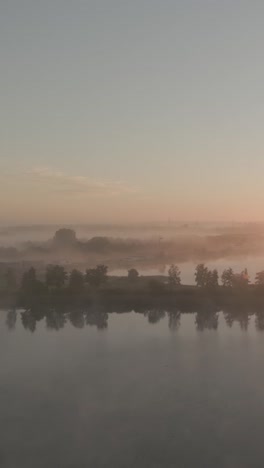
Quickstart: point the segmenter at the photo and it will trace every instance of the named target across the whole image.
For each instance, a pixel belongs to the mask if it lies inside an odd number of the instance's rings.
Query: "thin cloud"
[[[41,182],[48,183],[50,189],[58,193],[63,193],[72,195],[75,194],[81,194],[95,196],[118,196],[126,194],[137,194],[139,190],[121,181],[94,180],[85,176],[71,175],[66,174],[66,173],[48,168],[35,168],[27,173],[33,182]]]

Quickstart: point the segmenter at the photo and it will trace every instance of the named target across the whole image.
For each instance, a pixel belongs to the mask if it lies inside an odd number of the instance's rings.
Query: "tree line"
[[[25,272],[22,278],[20,289],[22,293],[31,294],[38,292],[43,292],[44,290],[52,291],[61,290],[67,286],[69,292],[76,294],[81,293],[85,288],[86,284],[94,288],[97,288],[106,283],[107,277],[108,267],[104,265],[99,265],[95,268],[87,269],[85,274],[74,268],[69,274],[62,265],[49,265],[46,270],[44,281],[38,280],[35,268],[31,268]]]
[[[221,285],[227,288],[244,287],[250,284],[250,279],[247,268],[246,268],[239,273],[235,273],[232,268],[224,269],[220,277],[217,269],[210,270],[205,264],[201,263],[196,266],[194,275],[195,279],[196,286],[200,288],[213,288],[217,287]],[[170,267],[168,271],[169,280],[169,284],[176,286],[181,286],[181,273],[178,266],[173,264]],[[264,270],[257,273],[255,277],[255,285],[264,286]]]
[[[15,272],[12,268],[8,268],[2,276],[2,291],[13,292],[19,291],[24,294],[28,295],[42,293],[49,291],[59,291],[66,288],[71,294],[78,294],[84,291],[88,287],[94,289],[100,288],[108,281],[108,267],[104,265],[99,265],[94,268],[89,268],[84,273],[76,269],[69,272],[61,265],[48,265],[44,273],[42,280],[33,266],[23,273],[20,283],[17,280]],[[196,266],[194,274],[195,281],[197,288],[216,288],[220,286],[227,288],[245,287],[250,284],[250,280],[247,268],[239,273],[235,273],[232,268],[225,269],[220,276],[217,269],[209,269],[205,264],[201,263]],[[165,285],[166,282],[169,287],[175,288],[182,286],[181,275],[181,271],[177,265],[173,264],[169,267],[167,277],[162,280],[153,278],[149,280],[149,287],[153,290]],[[127,280],[131,283],[137,284],[140,274],[134,267],[127,272]],[[264,286],[264,270],[256,273],[254,285],[260,286]]]

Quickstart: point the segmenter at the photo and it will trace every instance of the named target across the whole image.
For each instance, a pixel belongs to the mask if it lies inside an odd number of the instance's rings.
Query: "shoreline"
[[[160,282],[153,277],[152,283],[148,284],[140,284],[140,280],[134,284],[130,284],[127,280],[121,285],[117,286],[110,283],[98,288],[85,288],[81,291],[71,291],[67,287],[56,290],[47,290],[37,294],[32,293],[22,294],[19,290],[12,293],[2,293],[0,296],[0,308],[58,307],[66,308],[71,307],[80,307],[101,306],[107,309],[124,308],[131,310],[136,308],[153,307],[159,307],[168,308],[172,307],[188,311],[196,311],[200,309],[210,309],[214,310],[225,307],[232,306],[254,308],[264,308],[264,286],[250,285],[243,287],[231,288],[222,286],[218,286],[213,288],[203,288],[191,285],[183,285],[175,287]]]

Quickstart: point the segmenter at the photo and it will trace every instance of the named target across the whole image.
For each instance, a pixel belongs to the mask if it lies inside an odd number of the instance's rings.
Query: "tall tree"
[[[17,287],[17,282],[15,273],[14,269],[10,268],[8,268],[4,276],[5,276],[6,288],[9,291],[14,291]]]
[[[105,283],[107,281],[107,277],[108,267],[104,265],[99,265],[95,268],[89,269],[86,270],[86,274],[85,278],[87,283],[91,286],[94,287],[98,287]]]
[[[69,279],[69,289],[71,292],[78,293],[82,292],[84,288],[84,275],[78,270],[74,269],[71,273]]]
[[[215,268],[214,270],[208,270],[206,276],[206,286],[209,287],[214,288],[218,286],[218,272]]]
[[[178,266],[174,264],[172,264],[169,269],[168,272],[168,276],[169,284],[174,287],[177,286],[179,286],[181,283],[181,271],[180,271]]]
[[[37,282],[36,272],[35,268],[31,267],[29,270],[24,273],[22,278],[21,285],[21,289],[23,293],[27,294],[31,294],[35,291]]]
[[[221,280],[224,287],[228,287],[230,288],[233,286],[234,274],[232,267],[224,270],[221,276]]]
[[[264,286],[264,270],[261,271],[256,273],[255,282],[256,285],[260,286]]]
[[[208,269],[204,264],[199,264],[196,266],[195,273],[195,280],[198,287],[205,287],[207,283],[207,279]]]
[[[67,279],[67,274],[63,266],[57,265],[50,265],[47,267],[46,274],[46,285],[51,288],[57,289],[61,289],[64,286]]]
[[[235,274],[234,273],[233,282],[233,286],[237,288],[245,288],[248,286],[249,282],[249,276],[247,268],[245,268],[241,273]]]

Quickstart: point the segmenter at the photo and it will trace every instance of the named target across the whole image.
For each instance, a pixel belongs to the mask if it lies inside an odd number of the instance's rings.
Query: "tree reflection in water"
[[[219,315],[217,311],[211,310],[207,310],[203,311],[199,311],[196,315],[195,321],[196,327],[198,331],[211,330],[217,330],[218,326]]]
[[[107,328],[108,326],[108,314],[104,311],[100,310],[96,309],[98,310],[92,310],[86,313],[86,324],[90,326],[97,326],[98,330],[103,330]]]
[[[84,328],[85,323],[84,312],[80,310],[72,310],[69,314],[69,316],[68,317],[70,322],[73,326],[74,327],[80,329]]]
[[[17,318],[17,313],[15,309],[11,309],[7,314],[6,321],[6,325],[9,331],[11,331],[15,329]]]
[[[55,310],[51,310],[47,312],[46,317],[46,328],[49,330],[54,330],[58,331],[64,328],[65,325],[67,321],[65,314],[59,312]]]
[[[36,308],[27,309],[20,313],[21,322],[24,329],[34,333],[37,327],[37,323],[44,319],[47,330],[61,331],[67,323],[78,329],[82,329],[86,326],[97,327],[98,330],[105,330],[108,326],[108,319],[109,315],[103,306],[95,305],[85,309],[79,308],[67,310],[63,308]],[[181,315],[185,312],[172,308],[163,309],[158,307],[156,308],[146,309],[142,308],[136,312],[144,315],[150,324],[158,324],[164,317],[168,317],[168,327],[173,332],[177,331],[181,325]],[[190,311],[193,315],[197,331],[212,330],[217,330],[219,322],[219,310],[213,307],[207,306],[195,313]],[[223,314],[226,325],[230,328],[236,321],[240,326],[241,330],[247,331],[252,313],[246,306],[241,307],[224,307]],[[13,308],[6,314],[6,327],[11,331],[15,329],[17,321],[18,312]],[[255,313],[255,325],[257,330],[264,331],[264,310],[257,310]]]
[[[34,314],[31,310],[27,310],[21,313],[21,320],[22,324],[25,329],[30,331],[30,332],[34,333],[36,329],[36,326],[37,320]]]
[[[181,321],[181,312],[178,310],[174,311],[169,311],[168,314],[168,323],[169,329],[173,332],[177,331],[180,327]]]
[[[35,309],[29,309],[21,312],[21,322],[25,330],[31,331],[32,333],[36,330],[38,321],[45,319],[46,327],[49,330],[58,331],[63,329],[67,323],[70,323],[74,328],[81,329],[85,326],[96,326],[98,330],[106,329],[108,325],[108,315],[105,311],[98,309],[87,310],[75,309],[69,312],[61,309],[57,310],[53,308],[45,310]],[[16,312],[10,311],[7,316],[6,325],[9,329],[15,328]]]
[[[260,331],[264,331],[264,311],[257,311],[255,317],[255,325],[257,330]]]
[[[225,319],[227,326],[231,328],[234,322],[235,322],[239,323],[241,330],[247,331],[248,327],[250,318],[249,315],[249,310],[244,307],[240,306],[239,308],[233,308],[235,307],[229,308],[225,308],[223,311]]]
[[[152,324],[154,324],[158,323],[161,319],[165,317],[165,311],[161,309],[151,309],[145,311],[144,314],[148,319],[148,322]]]

